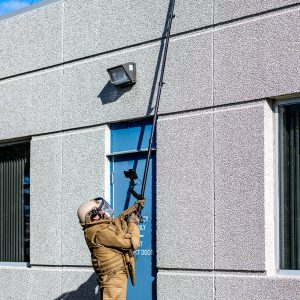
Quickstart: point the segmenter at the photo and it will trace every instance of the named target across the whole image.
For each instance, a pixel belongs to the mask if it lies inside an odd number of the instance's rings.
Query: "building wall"
[[[284,0],[261,1],[255,0],[188,0],[176,2],[173,24],[158,123],[157,146],[157,235],[158,299],[300,299],[300,278],[277,274],[275,265],[274,150],[274,127],[272,99],[277,96],[299,93],[300,14],[300,1]],[[75,214],[80,203],[98,194],[107,194],[107,123],[144,118],[151,113],[154,105],[150,100],[157,93],[153,87],[158,81],[159,63],[162,53],[161,43],[168,6],[168,0],[153,1],[125,0],[103,2],[99,1],[66,0],[62,1],[46,1],[44,6],[38,5],[21,14],[2,19],[0,25],[0,142],[31,138],[31,268],[0,266],[0,299],[62,299],[68,295],[72,299],[97,299],[97,284],[90,265],[89,255]],[[128,61],[137,62],[137,84],[132,88],[119,93],[110,86],[106,69]]]

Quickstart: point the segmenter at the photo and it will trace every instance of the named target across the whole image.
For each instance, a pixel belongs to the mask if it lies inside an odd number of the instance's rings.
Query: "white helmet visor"
[[[110,217],[113,217],[114,213],[113,209],[111,207],[108,202],[104,199],[102,198],[98,198],[95,200],[98,200],[99,199],[101,202],[99,206],[99,209],[104,212]]]

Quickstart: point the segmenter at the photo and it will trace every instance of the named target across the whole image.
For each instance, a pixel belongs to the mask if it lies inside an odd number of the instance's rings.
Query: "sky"
[[[0,16],[7,14],[31,5],[38,2],[40,2],[43,0],[0,0]]]

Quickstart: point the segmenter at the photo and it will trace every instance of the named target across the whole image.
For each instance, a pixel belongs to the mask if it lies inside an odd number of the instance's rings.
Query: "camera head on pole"
[[[129,169],[128,171],[124,171],[124,173],[125,177],[130,179],[129,188],[130,193],[138,200],[140,200],[144,198],[143,195],[137,193],[134,189],[134,188],[136,184],[135,180],[139,178],[138,177],[136,171],[133,169]]]
[[[124,173],[125,177],[130,179],[133,180],[138,179],[138,177],[136,171],[133,169],[129,169],[128,171],[124,171]]]

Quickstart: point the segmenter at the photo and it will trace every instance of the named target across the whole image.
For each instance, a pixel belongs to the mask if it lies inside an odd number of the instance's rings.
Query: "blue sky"
[[[38,2],[40,2],[43,0],[0,0],[0,16],[7,14],[31,5]]]

